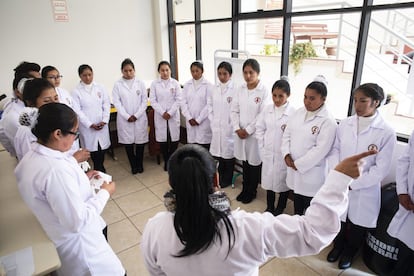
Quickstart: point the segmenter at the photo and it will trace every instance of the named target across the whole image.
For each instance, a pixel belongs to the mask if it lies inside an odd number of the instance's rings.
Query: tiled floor
[[[108,225],[109,243],[117,254],[127,270],[129,276],[140,276],[149,275],[144,266],[139,246],[146,221],[158,212],[164,210],[163,201],[163,195],[168,189],[167,173],[163,171],[162,166],[157,164],[155,157],[145,156],[144,167],[144,174],[131,175],[128,163],[123,148],[115,148],[115,154],[118,160],[112,160],[108,155],[104,163],[107,170],[117,184],[116,192],[104,209],[103,216]],[[353,266],[347,270],[339,270],[336,263],[326,263],[326,256],[330,248],[327,248],[317,255],[298,258],[279,259],[275,258],[271,259],[260,268],[260,275],[264,276],[271,275],[305,275],[309,276],[318,275],[374,275],[365,265],[359,255]],[[239,207],[248,211],[257,211],[262,212],[265,208],[265,192],[258,187],[258,198],[246,206],[238,202],[234,199],[240,191],[240,177],[236,182],[236,186],[233,190],[231,187],[224,189],[232,200],[232,209]],[[3,181],[15,181],[13,173],[10,169],[16,161],[4,151],[0,151],[0,174]],[[286,213],[293,214],[293,204],[289,201]]]

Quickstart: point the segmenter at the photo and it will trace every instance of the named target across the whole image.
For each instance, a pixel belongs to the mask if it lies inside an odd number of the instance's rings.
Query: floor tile
[[[145,226],[148,220],[149,219],[159,212],[167,210],[166,209],[164,205],[159,205],[155,207],[145,211],[133,216],[129,217],[132,222],[137,228],[140,232],[142,235]]]
[[[128,276],[145,276],[150,275],[145,267],[143,260],[143,259],[139,245],[136,245],[132,247],[117,254],[127,272]]]
[[[171,189],[171,188],[168,181],[165,181],[158,184],[152,186],[148,188],[150,190],[161,200],[163,201],[164,199],[164,194]]]
[[[102,216],[107,224],[108,225],[122,220],[126,218],[126,216],[121,210],[116,203],[112,200],[111,200],[109,201],[108,201],[101,215],[103,215]]]
[[[301,275],[312,276],[323,275],[314,271],[310,268],[299,261],[295,258],[290,258],[284,259],[274,258],[261,267],[259,271],[259,276],[270,276]]]
[[[131,216],[141,212],[162,204],[162,201],[148,189],[144,189],[139,191],[131,193],[122,197],[118,198],[114,198],[114,200],[125,214],[128,216]]]
[[[143,184],[132,175],[130,175],[115,181],[116,183],[116,191],[112,196],[112,198],[118,198],[126,195],[146,188]]]
[[[161,166],[159,167],[155,167],[145,170],[144,168],[144,173],[135,175],[135,177],[141,181],[146,187],[150,187],[152,186],[168,180],[168,176],[167,172],[165,172]]]
[[[132,175],[130,171],[130,170],[125,169],[125,168],[118,164],[111,167],[107,168],[107,174],[111,175],[113,180],[114,181],[116,182],[121,180],[127,177]]]
[[[108,239],[111,246],[115,253],[125,250],[139,243],[141,236],[139,232],[129,219],[124,219],[124,220],[114,223],[108,226]]]

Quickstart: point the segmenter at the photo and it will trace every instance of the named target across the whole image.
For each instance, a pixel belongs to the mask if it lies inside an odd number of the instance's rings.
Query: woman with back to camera
[[[168,211],[158,213],[146,223],[142,239],[141,248],[146,266],[151,275],[258,275],[260,265],[272,256],[283,257],[303,256],[317,253],[330,243],[340,228],[340,215],[346,210],[348,186],[352,178],[359,175],[358,160],[376,152],[365,152],[342,161],[328,176],[326,185],[321,188],[304,216],[296,216],[282,215],[275,217],[267,212],[263,213],[248,213],[241,210],[231,211],[229,199],[223,192],[215,191],[217,180],[215,160],[205,149],[197,145],[184,145],[171,156],[168,168],[171,191],[164,196]]]
[[[86,175],[82,170],[74,158],[66,153],[70,148],[79,135],[78,129],[79,123],[76,113],[67,105],[59,103],[51,103],[40,106],[36,124],[32,130],[38,140],[34,147],[24,157],[16,167],[15,172],[20,193],[25,202],[37,218],[45,232],[55,245],[62,265],[58,270],[58,275],[124,275],[125,271],[121,263],[105,239],[102,229],[106,226],[100,214],[109,198],[115,191],[115,182],[103,183],[100,190],[95,194],[91,187],[90,179],[97,177],[98,171],[89,171]]]
[[[196,143],[208,149],[210,148],[211,139],[212,135],[210,122],[208,118],[208,100],[211,96],[212,88],[212,84],[203,77],[204,69],[203,64],[199,61],[194,61],[190,67],[192,79],[185,83],[182,92],[182,96],[181,111],[186,120],[187,142],[190,143]]]
[[[328,171],[327,158],[335,139],[337,125],[335,120],[326,107],[325,101],[327,96],[327,91],[326,80],[323,76],[319,76],[307,86],[304,95],[304,107],[299,109],[289,117],[286,128],[283,135],[281,148],[287,168],[287,176],[286,180],[288,187],[294,191],[294,210],[295,214],[303,215],[313,197],[323,184]]]
[[[232,67],[230,63],[223,61],[218,65],[217,72],[219,83],[215,85],[211,98],[209,101],[209,119],[211,124],[212,134],[212,138],[210,152],[219,163],[218,165],[219,181],[220,186],[224,188],[232,184],[233,173],[235,161],[234,154],[234,132],[231,123],[230,115],[231,113],[231,106],[234,96],[234,85],[231,79],[232,71]]]
[[[387,175],[390,169],[393,152],[396,142],[396,134],[392,127],[388,125],[377,110],[385,100],[383,89],[375,83],[366,83],[355,89],[354,96],[354,106],[356,114],[341,121],[339,125],[334,145],[330,157],[334,165],[345,158],[360,151],[374,149],[378,151],[377,155],[367,158],[363,168],[361,177],[350,185],[349,200],[349,206],[348,210],[342,217],[341,230],[334,242],[334,247],[328,255],[327,260],[334,263],[340,256],[338,267],[341,269],[349,268],[352,264],[353,258],[361,246],[368,229],[376,227],[378,217],[381,205],[381,182]]]
[[[117,131],[119,143],[124,144],[127,155],[131,168],[131,174],[141,173],[144,171],[143,164],[144,147],[148,140],[148,122],[146,112],[148,100],[147,91],[143,82],[135,77],[135,67],[133,62],[128,58],[122,62],[121,66],[122,78],[115,83],[112,92],[114,106],[117,108]]]
[[[84,64],[79,66],[78,73],[81,80],[72,93],[73,108],[78,115],[80,123],[79,125],[81,146],[90,151],[91,158],[93,162],[94,169],[99,171],[106,172],[104,165],[105,150],[108,149],[111,144],[109,134],[108,124],[110,116],[110,102],[108,94],[106,90],[103,86],[98,84],[93,81],[93,69],[88,65]]]
[[[290,94],[290,85],[286,78],[282,78],[275,82],[272,88],[272,97],[273,103],[266,106],[260,114],[256,124],[256,137],[258,141],[261,157],[263,164],[262,171],[261,184],[262,188],[266,190],[267,198],[267,207],[265,211],[272,213],[276,216],[282,213],[286,207],[289,193],[289,189],[286,183],[287,168],[281,150],[282,137],[289,117],[296,111],[288,101]],[[279,193],[279,197],[277,206],[275,209],[275,192]]]
[[[152,82],[150,90],[150,101],[151,105],[154,110],[154,121],[156,141],[160,144],[161,151],[164,161],[164,171],[167,171],[167,167],[168,161],[173,152],[177,149],[180,137],[180,114],[179,110],[181,98],[181,87],[177,80],[171,77],[171,66],[169,62],[165,61],[161,61],[158,65],[158,72],[160,77]]]
[[[254,59],[247,59],[243,64],[242,70],[245,83],[236,89],[235,94],[231,108],[231,120],[234,133],[235,131],[234,150],[234,156],[243,162],[243,183],[242,192],[237,196],[236,200],[246,204],[251,202],[256,197],[257,187],[260,182],[261,174],[261,161],[258,144],[257,140],[255,136],[257,118],[260,113],[269,102],[269,94],[267,89],[259,79],[260,69],[259,63]]]

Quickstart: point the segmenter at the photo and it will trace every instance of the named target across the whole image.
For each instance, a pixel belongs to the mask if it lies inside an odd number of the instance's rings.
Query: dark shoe
[[[133,168],[132,167],[131,172],[133,175],[138,173],[138,168]]]
[[[273,208],[267,207],[264,212],[268,212],[273,214],[274,210]]]
[[[273,213],[274,216],[277,216],[284,213],[282,212],[285,210],[281,209],[275,209]]]
[[[336,262],[342,253],[343,249],[344,248],[338,248],[334,247],[329,253],[327,256],[327,261],[330,262]]]
[[[246,194],[246,192],[242,191],[236,198],[237,201],[242,201],[244,198]]]
[[[247,204],[251,202],[256,198],[256,194],[246,194],[244,198],[241,201],[242,203]]]
[[[137,170],[137,173],[143,173],[144,170],[143,167],[139,167]]]
[[[347,255],[342,255],[338,264],[338,268],[341,269],[347,269],[347,268],[351,267],[353,258],[353,256]]]
[[[221,188],[225,188],[231,186],[231,183],[228,183],[220,182],[220,186]]]

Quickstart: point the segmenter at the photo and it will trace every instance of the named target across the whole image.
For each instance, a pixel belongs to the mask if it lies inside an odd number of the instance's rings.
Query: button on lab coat
[[[148,122],[146,112],[148,100],[146,87],[144,83],[136,78],[135,77],[130,89],[124,79],[118,80],[114,85],[112,93],[113,99],[113,103],[117,110],[117,130],[119,143],[124,144],[143,144],[148,142]],[[128,118],[133,115],[138,119],[134,122],[128,122]]]
[[[231,106],[234,96],[234,85],[231,80],[226,83],[223,91],[220,84],[216,84],[209,102],[209,118],[211,123],[212,137],[210,148],[210,153],[214,156],[229,159],[234,158],[234,136],[235,134],[232,127],[230,118],[231,110]]]
[[[156,142],[167,142],[167,120],[161,117],[166,111],[171,116],[168,122],[168,126],[170,133],[171,141],[175,142],[180,140],[180,114],[179,110],[181,98],[181,88],[179,83],[175,79],[171,78],[167,80],[163,80],[160,78],[153,81],[150,90],[150,101],[151,105],[154,110],[154,119]]]
[[[256,124],[256,132],[255,134],[258,141],[259,148],[262,161],[262,169],[261,184],[263,189],[270,190],[277,192],[284,192],[289,190],[286,184],[287,167],[281,151],[282,138],[288,119],[296,110],[288,102],[286,106],[277,108],[274,104],[267,105],[260,114]]]
[[[414,203],[414,133],[413,131],[408,145],[403,155],[398,159],[397,164],[396,182],[397,194],[408,194]],[[414,212],[407,210],[400,204],[397,212],[394,216],[387,231],[392,236],[400,240],[412,250],[414,250],[414,237],[413,233],[414,229]]]
[[[287,184],[290,189],[294,190],[295,193],[309,197],[313,197],[323,184],[327,173],[327,163],[326,158],[331,149],[335,139],[337,125],[335,120],[326,108],[325,103],[319,111],[313,116],[306,118],[307,111],[305,107],[298,109],[293,115],[289,117],[285,131],[282,140],[282,153],[284,157],[288,154],[290,154],[298,171],[296,171],[289,167],[287,169]]]
[[[245,83],[236,90],[231,109],[231,120],[234,133],[237,129],[245,129],[249,135],[246,139],[240,139],[237,134],[235,134],[234,147],[234,154],[237,159],[247,161],[250,165],[257,166],[261,164],[261,160],[257,140],[255,136],[257,117],[266,105],[270,103],[270,99],[269,92],[263,84],[259,82],[256,88],[251,90],[248,89]]]
[[[16,167],[15,172],[21,196],[38,220],[48,236],[56,247],[62,266],[58,271],[58,275],[70,276],[75,275],[114,275],[123,276],[125,272],[120,261],[106,241],[102,231],[105,226],[105,222],[100,215],[109,197],[109,193],[102,189],[96,194],[91,188],[89,180],[74,158],[65,153],[51,149],[36,143],[32,150],[28,152]]]
[[[108,125],[110,114],[110,102],[108,94],[105,88],[101,85],[92,82],[92,89],[89,93],[85,88],[85,86],[81,81],[77,86],[72,93],[73,107],[74,111],[78,114],[80,122],[79,126],[81,146],[92,152],[98,151],[98,142],[103,150],[110,147],[110,142]],[[106,122],[105,126],[99,131],[89,127],[93,124],[96,124],[100,122]]]
[[[187,142],[190,143],[206,144],[210,144],[212,135],[211,130],[210,122],[208,116],[209,111],[207,102],[209,97],[211,97],[212,88],[212,84],[204,78],[200,82],[196,89],[192,79],[185,83],[182,93],[182,100],[181,109],[182,113],[186,120]],[[194,119],[200,124],[197,126],[191,126],[189,122],[190,119]]]
[[[357,135],[358,120],[356,114],[341,121],[337,130],[337,134],[331,155],[335,157],[338,162],[348,157],[368,150],[374,148],[378,150],[378,154],[364,158],[364,163],[361,176],[352,183],[349,195],[349,206],[347,214],[345,213],[342,219],[345,221],[347,215],[351,222],[357,225],[369,228],[375,228],[381,205],[381,182],[388,174],[391,166],[391,162],[396,141],[396,135],[394,130],[386,123],[378,112],[376,116],[368,127]]]

